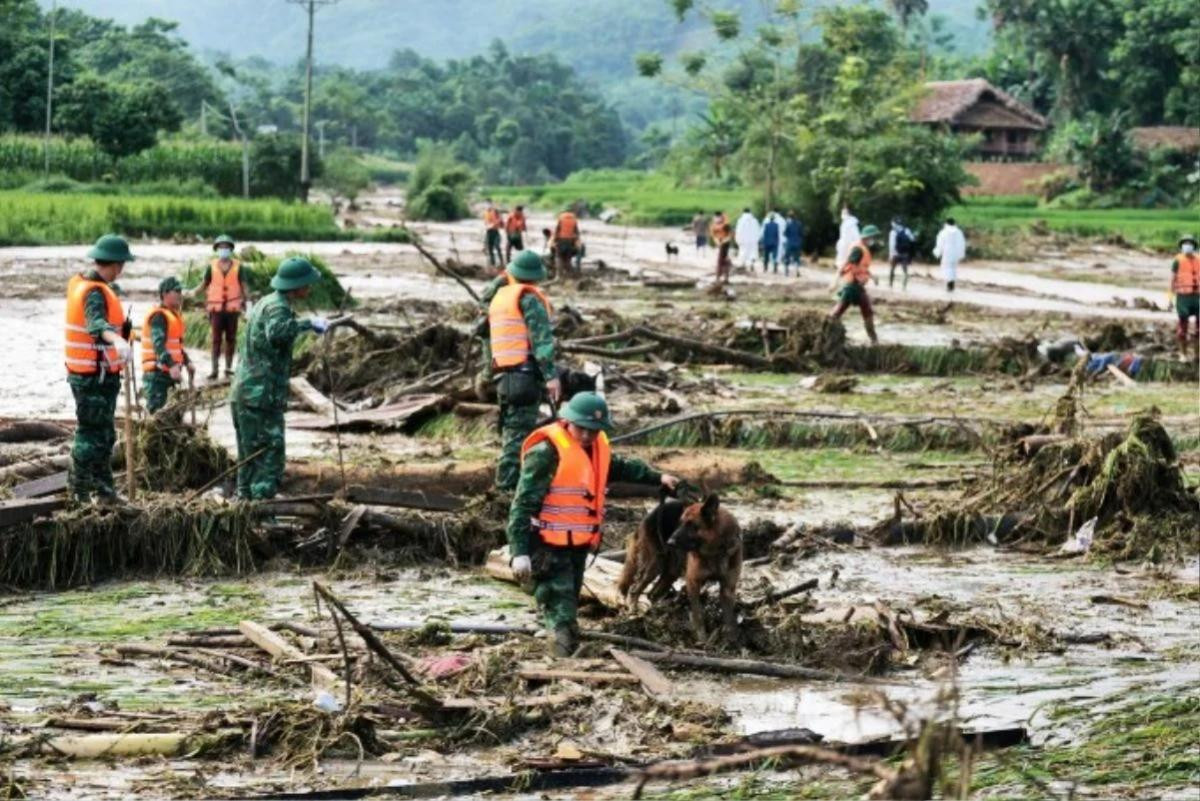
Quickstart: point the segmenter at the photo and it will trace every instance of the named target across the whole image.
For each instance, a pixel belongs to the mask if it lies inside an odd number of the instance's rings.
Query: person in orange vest
[[[111,460],[116,439],[114,421],[124,368],[131,356],[129,341],[131,326],[121,305],[116,283],[126,263],[135,260],[126,241],[118,235],[101,236],[86,255],[95,262],[92,267],[71,277],[68,283],[65,324],[65,364],[75,404],[77,424],[72,448],[69,485],[74,500],[114,503],[121,500],[114,487]]]
[[[501,232],[504,227],[503,217],[490,198],[487,198],[483,218],[485,226],[485,245],[489,266],[494,268],[504,264],[501,260]]]
[[[606,401],[595,392],[581,392],[572,397],[554,421],[533,431],[522,444],[520,478],[509,512],[506,533],[514,577],[527,587],[532,582],[533,594],[552,634],[551,653],[562,658],[573,654],[578,644],[577,606],[588,558],[600,549],[607,487],[612,481],[663,487],[673,493],[680,479],[658,471],[643,462],[611,453],[607,433],[613,426]]]
[[[553,235],[554,251],[557,258],[558,275],[568,275],[575,271],[573,261],[580,251],[581,245],[581,232],[577,216],[570,209],[559,213]]]
[[[721,210],[714,213],[710,229],[710,240],[713,244],[717,252],[716,283],[728,283],[729,275],[732,265],[729,255],[732,243],[732,230],[725,215]]]
[[[212,360],[209,376],[209,380],[216,380],[223,344],[225,360],[225,378],[231,378],[240,317],[243,311],[248,311],[250,297],[240,261],[234,257],[235,242],[230,236],[222,234],[215,239],[213,245],[214,257],[207,268],[197,294],[205,298],[211,330],[211,348]]]
[[[524,250],[523,236],[527,229],[527,222],[522,205],[517,205],[513,211],[508,215],[505,225],[507,236],[505,251],[505,262],[511,261],[513,249],[519,252]]]
[[[840,288],[838,292],[838,302],[829,314],[832,319],[839,319],[851,305],[858,305],[865,328],[872,345],[878,345],[878,340],[873,321],[873,312],[866,288],[867,281],[876,280],[870,273],[871,260],[871,248],[878,242],[879,230],[875,225],[867,225],[862,229],[860,241],[850,248],[846,262],[842,267],[839,274]]]
[[[181,379],[183,370],[193,377],[195,368],[183,346],[185,326],[182,311],[182,286],[178,279],[172,276],[162,280],[158,287],[160,305],[149,312],[144,319],[141,334],[143,385],[147,411],[153,413],[165,406],[170,392]]]
[[[561,384],[554,361],[555,350],[550,301],[536,285],[547,277],[541,257],[531,251],[522,251],[508,267],[502,284],[496,288],[488,305],[488,350],[491,373],[495,379],[500,408],[501,452],[497,463],[496,488],[507,491],[514,489],[518,480],[521,444],[536,425],[543,396],[555,405],[561,397]]]
[[[1195,351],[1191,360],[1200,360],[1200,254],[1197,254],[1197,238],[1190,234],[1182,237],[1179,241],[1180,252],[1173,261],[1171,268],[1172,273],[1171,292],[1174,297],[1174,305],[1178,317],[1177,338],[1181,358],[1188,359],[1189,320],[1197,317],[1196,333],[1192,338],[1195,345]]]

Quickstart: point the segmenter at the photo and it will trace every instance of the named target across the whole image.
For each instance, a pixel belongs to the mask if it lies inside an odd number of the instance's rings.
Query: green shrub
[[[474,177],[470,170],[455,159],[448,146],[422,141],[417,162],[408,184],[406,211],[406,216],[411,219],[442,221],[454,221],[468,216],[469,212],[466,196],[470,187],[474,182]]]

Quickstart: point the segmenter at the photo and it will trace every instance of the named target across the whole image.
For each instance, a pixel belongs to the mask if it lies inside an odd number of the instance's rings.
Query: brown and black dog
[[[706,635],[700,598],[704,586],[711,581],[719,582],[723,624],[728,638],[736,640],[736,591],[742,566],[743,550],[740,528],[733,515],[721,507],[718,496],[710,493],[703,502],[688,505],[672,500],[662,502],[643,520],[634,539],[628,546],[623,573],[618,586],[631,608],[636,609],[638,598],[652,580],[658,579],[649,596],[653,601],[665,596],[677,578],[683,575],[690,607],[692,628],[698,641],[704,642]],[[672,531],[669,537],[663,538],[664,531]]]

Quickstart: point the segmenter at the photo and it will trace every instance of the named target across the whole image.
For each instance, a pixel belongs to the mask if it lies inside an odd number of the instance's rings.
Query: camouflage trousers
[[[533,594],[537,602],[547,628],[576,627],[579,595],[582,589],[585,569],[592,552],[586,548],[563,548],[549,547],[535,543],[531,555],[534,584]]]
[[[171,379],[169,374],[157,370],[143,375],[143,392],[146,409],[149,413],[154,413],[166,405],[170,392],[177,383]]]
[[[238,450],[238,462],[242,461],[261,450],[260,454],[239,468],[237,475],[237,494],[240,499],[257,500],[272,498],[276,495],[284,473],[285,458],[284,410],[251,407],[238,403],[231,403]]]
[[[111,461],[116,438],[114,420],[117,401],[121,388],[120,376],[107,375],[102,383],[94,377],[70,382],[75,401],[77,425],[71,455],[70,485],[72,493],[77,499],[87,501],[93,494],[112,497],[115,493]]]
[[[510,405],[502,402],[500,410],[501,443],[501,453],[497,464],[496,488],[510,492],[516,488],[520,472],[520,450],[524,441],[537,425],[539,413],[538,404],[526,405]]]

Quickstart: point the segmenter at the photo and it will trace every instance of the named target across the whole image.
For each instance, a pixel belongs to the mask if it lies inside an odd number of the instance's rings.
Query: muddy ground
[[[619,433],[689,412],[787,410],[845,415],[799,442],[709,430],[672,438],[670,430],[617,447],[715,490],[744,524],[855,529],[853,540],[821,540],[780,556],[764,550],[742,577],[743,601],[815,577],[819,588],[780,607],[812,633],[873,605],[988,631],[974,643],[887,645],[880,685],[868,683],[813,638],[800,654],[743,654],[842,670],[839,681],[738,677],[671,669],[671,714],[706,703],[704,715],[675,723],[606,693],[591,711],[569,713],[572,726],[544,726],[491,741],[395,740],[362,763],[338,750],[303,765],[270,755],[92,761],[0,756],[0,790],[41,798],[218,797],[415,783],[507,774],[529,757],[601,753],[617,764],[686,756],[692,746],[773,730],[807,728],[831,741],[852,744],[905,733],[894,704],[904,704],[910,718],[956,718],[968,732],[1023,731],[1028,740],[1009,757],[980,755],[970,795],[1032,797],[1058,794],[1187,796],[1200,778],[1200,746],[1193,736],[1172,741],[1174,769],[1112,775],[1060,760],[1027,773],[1011,768],[1067,751],[1091,754],[1094,728],[1129,708],[1197,696],[1200,645],[1195,544],[1162,563],[1068,556],[1025,542],[951,549],[922,545],[884,547],[861,535],[898,508],[897,491],[913,506],[955,503],[966,480],[989,472],[1001,427],[1045,424],[1069,384],[1069,371],[1019,375],[982,371],[950,375],[863,373],[845,393],[824,392],[811,373],[757,371],[722,364],[666,363],[657,354],[621,360],[576,356],[566,362],[602,361],[613,375],[654,375],[608,385]],[[242,620],[317,624],[311,581],[326,582],[362,619],[377,623],[435,619],[528,625],[537,623],[529,596],[474,567],[431,556],[421,565],[377,545],[331,567],[277,559],[247,576],[206,579],[146,576],[56,592],[17,589],[0,596],[0,739],[35,730],[48,716],[95,707],[189,717],[311,701],[311,692],[284,683],[253,683],[156,660],[110,658],[121,643],[157,644],[183,632],[235,626]],[[1044,340],[1095,336],[1106,323],[1120,323],[1141,350],[1167,359],[1173,318],[1165,309],[1166,270],[1160,259],[1101,245],[1044,242],[1037,260],[964,264],[952,299],[931,266],[914,266],[908,290],[873,288],[883,343],[987,348],[1005,337]],[[550,284],[555,305],[595,322],[614,312],[624,320],[666,326],[674,319],[776,322],[795,310],[818,313],[829,307],[830,264],[806,265],[798,277],[736,273],[729,294],[707,292],[713,253],[695,254],[682,230],[628,228],[587,221],[586,281]],[[0,270],[10,289],[0,321],[21,334],[22,349],[0,379],[0,418],[70,421],[72,399],[61,373],[61,287],[85,248],[0,249]],[[446,411],[400,431],[345,431],[340,440],[351,482],[476,498],[485,490],[496,447],[493,413],[482,407],[477,418]],[[296,250],[320,253],[359,302],[356,319],[381,331],[441,322],[466,331],[471,315],[463,288],[436,272],[408,245],[252,243],[267,254]],[[1121,431],[1139,409],[1157,407],[1191,487],[1200,476],[1200,393],[1194,381],[1123,383],[1107,376],[1086,384],[1081,408],[1083,432]],[[647,793],[675,797],[839,797],[863,792],[872,782],[841,767],[810,765],[795,770],[649,784]],[[142,242],[123,284],[136,319],[150,305],[157,280],[203,262],[204,247]],[[290,430],[288,444],[291,494],[338,489],[337,446],[328,431]],[[483,283],[478,225],[416,225],[428,248]],[[228,408],[216,386],[205,394],[200,417],[218,444],[234,447]],[[606,542],[620,546],[653,499],[619,498]],[[63,442],[0,444],[0,464],[63,452]],[[396,221],[388,195],[375,195],[353,217],[359,227]],[[609,611],[589,609],[584,626],[630,632],[629,624]],[[628,798],[632,784],[552,795]],[[658,289],[642,284],[644,278],[697,279],[695,288]],[[926,417],[921,436],[906,441],[887,432]],[[416,656],[444,653],[446,647],[390,640]],[[866,342],[856,312],[845,323],[850,344]],[[647,717],[644,730],[621,725],[631,707]],[[535,214],[530,222],[535,247],[549,218]],[[462,648],[504,648],[499,639],[483,639]],[[957,688],[957,705],[935,700],[947,687]],[[665,242],[681,245],[678,259],[665,260]],[[208,355],[193,348],[203,377]]]

